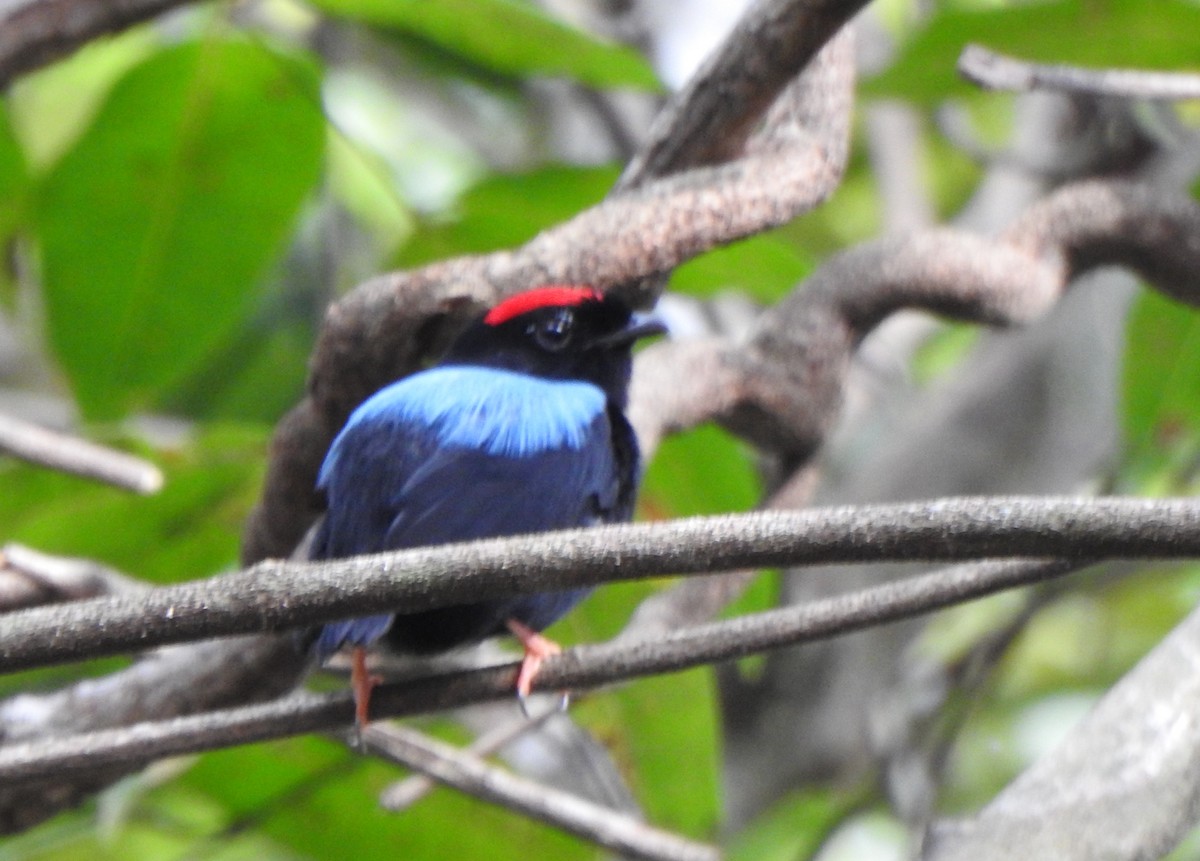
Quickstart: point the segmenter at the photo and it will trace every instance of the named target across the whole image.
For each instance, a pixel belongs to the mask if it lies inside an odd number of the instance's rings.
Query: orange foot
[[[522,709],[527,715],[526,703],[531,691],[532,684],[546,658],[559,654],[563,651],[558,644],[514,619],[510,619],[505,623],[509,630],[521,643],[525,652],[519,672],[516,686],[518,698]],[[565,708],[568,700],[567,694],[564,693],[562,707]]]
[[[356,709],[355,713],[357,726],[360,730],[369,723],[368,711],[371,693],[374,687],[382,681],[381,676],[369,674],[366,665],[366,648],[358,646],[352,650],[351,683]]]

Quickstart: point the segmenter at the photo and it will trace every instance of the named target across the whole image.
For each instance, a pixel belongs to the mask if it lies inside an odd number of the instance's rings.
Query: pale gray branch
[[[44,604],[78,600],[105,595],[128,594],[144,591],[150,586],[126,576],[117,571],[92,560],[48,555],[18,544],[9,543],[0,548],[0,614],[19,608]]]
[[[958,70],[968,81],[989,89],[1023,92],[1038,89],[1048,89],[1081,94],[1141,99],[1184,100],[1200,98],[1200,75],[1123,69],[1089,69],[1060,64],[1039,64],[1008,56],[971,43],[964,48],[958,62]]]
[[[162,488],[163,477],[157,466],[133,455],[107,448],[85,440],[9,416],[0,414],[0,451],[37,465],[105,483],[142,494],[153,494]]]
[[[655,828],[626,814],[606,808],[579,797],[519,776],[483,761],[476,756],[404,726],[377,724],[363,730],[363,739],[369,750],[395,762],[428,775],[447,785],[581,837],[629,857],[661,861],[715,861],[720,857],[716,849]]]
[[[553,704],[527,716],[523,715],[494,727],[476,737],[464,750],[475,757],[484,757],[493,755],[523,735],[539,728],[550,718],[561,714],[560,701],[556,700]],[[392,812],[401,812],[415,804],[436,786],[436,780],[424,774],[416,774],[390,785],[384,789],[380,796],[380,805]]]
[[[1200,611],[1195,611],[1102,698],[1090,714],[1051,752],[1034,763],[976,815],[964,820],[943,820],[934,824],[921,857],[930,861],[998,861],[1016,858],[1052,858],[1062,861],[1131,861],[1164,857],[1195,825],[1200,812],[1200,722],[1196,705],[1200,698]]]

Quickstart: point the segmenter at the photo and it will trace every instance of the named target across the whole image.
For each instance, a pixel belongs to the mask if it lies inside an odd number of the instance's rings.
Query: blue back
[[[603,391],[589,382],[551,380],[514,372],[468,366],[442,366],[420,373],[383,389],[358,407],[333,443],[320,472],[319,485],[328,496],[328,512],[313,544],[312,558],[334,558],[401,548],[589,525],[602,521],[629,519],[629,503],[620,493],[624,471],[631,485],[636,463],[618,464],[614,446],[614,429]],[[400,616],[390,638],[412,651],[439,650],[500,632],[506,619],[515,617],[536,630],[551,624],[585,594],[581,591],[540,595]],[[392,616],[378,616],[330,624],[322,630],[315,649],[323,659],[346,643],[364,646],[385,633]],[[628,449],[633,440],[622,420],[622,443]]]

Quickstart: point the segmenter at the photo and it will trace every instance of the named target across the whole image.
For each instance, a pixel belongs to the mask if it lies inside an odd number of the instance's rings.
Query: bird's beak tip
[[[668,328],[661,318],[647,313],[634,313],[627,324],[617,331],[598,338],[588,344],[588,348],[610,348],[630,345],[643,338],[669,333]]]
[[[660,317],[652,313],[644,312],[636,312],[632,315],[629,325],[625,328],[624,332],[631,336],[631,340],[640,340],[641,338],[669,334],[669,329],[665,321]]]

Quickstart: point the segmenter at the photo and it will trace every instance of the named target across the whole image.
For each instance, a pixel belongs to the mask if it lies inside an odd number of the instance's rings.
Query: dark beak
[[[593,340],[587,347],[592,348],[611,348],[631,344],[643,338],[667,333],[668,329],[664,322],[651,314],[638,313],[634,312],[625,327],[615,332]]]

